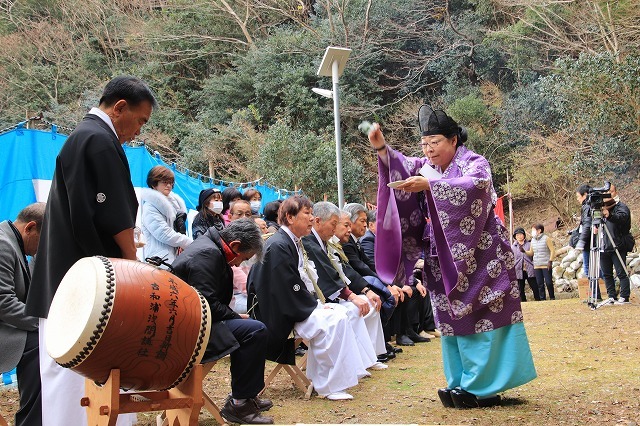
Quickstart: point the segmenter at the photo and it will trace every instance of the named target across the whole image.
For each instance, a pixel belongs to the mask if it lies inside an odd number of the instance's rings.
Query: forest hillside
[[[409,154],[418,154],[417,111],[422,102],[445,110],[469,130],[469,146],[490,160],[499,196],[507,192],[507,178],[516,207],[516,221],[552,221],[559,216],[566,223],[578,209],[573,190],[584,181],[599,187],[605,179],[617,182],[624,200],[638,200],[637,180],[640,163],[640,10],[637,1],[441,0],[427,1],[319,0],[0,0],[0,129],[41,113],[44,120],[70,130],[97,101],[105,82],[118,74],[132,74],[145,79],[157,94],[161,106],[140,137],[147,145],[198,173],[231,181],[249,181],[261,176],[280,188],[301,188],[314,200],[326,194],[336,202],[336,184],[332,102],[313,93],[311,87],[331,88],[331,79],[315,75],[325,49],[329,44],[353,49],[340,82],[345,200],[376,202],[376,156],[357,127],[362,120],[381,122],[389,143]]]

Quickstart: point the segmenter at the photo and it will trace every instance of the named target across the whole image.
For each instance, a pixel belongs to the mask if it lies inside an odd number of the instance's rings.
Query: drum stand
[[[85,397],[81,399],[81,405],[87,408],[88,426],[115,426],[118,414],[166,410],[167,421],[170,426],[197,426],[200,411],[204,404],[202,388],[203,376],[203,366],[197,363],[188,378],[177,386],[166,391],[150,391],[120,394],[120,369],[113,369],[104,385],[99,386],[89,379],[85,380]]]

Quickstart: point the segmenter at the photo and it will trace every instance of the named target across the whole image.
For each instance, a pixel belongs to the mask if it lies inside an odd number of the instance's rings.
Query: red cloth
[[[505,222],[503,200],[504,196],[498,198],[495,206],[494,209],[495,214],[499,217],[502,222],[502,224],[505,224]]]

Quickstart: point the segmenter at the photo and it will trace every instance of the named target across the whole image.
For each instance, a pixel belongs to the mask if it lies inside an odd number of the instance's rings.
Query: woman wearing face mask
[[[261,194],[257,189],[253,188],[248,188],[250,189],[245,190],[241,198],[249,202],[250,202],[252,214],[255,216],[260,216],[260,212],[262,204],[262,198]]]
[[[214,227],[216,230],[221,231],[225,225],[221,214],[223,209],[222,194],[218,188],[210,188],[201,191],[199,195],[199,203],[197,207],[198,213],[195,217],[192,227],[192,234],[194,240],[207,231],[210,227]]]
[[[555,257],[555,250],[553,241],[548,235],[544,233],[544,225],[540,224],[536,224],[532,227],[531,234],[532,236],[530,248],[523,253],[533,257],[534,268],[536,278],[539,288],[539,292],[540,300],[546,300],[545,284],[549,295],[549,300],[555,300],[552,272],[552,262]]]

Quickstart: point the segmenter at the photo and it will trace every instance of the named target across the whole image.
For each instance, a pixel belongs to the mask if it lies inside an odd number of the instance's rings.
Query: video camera
[[[587,197],[587,201],[592,211],[600,211],[603,206],[603,199],[611,198],[611,194],[607,191],[609,191],[612,183],[605,181],[603,187],[599,188],[591,188],[588,192]]]

